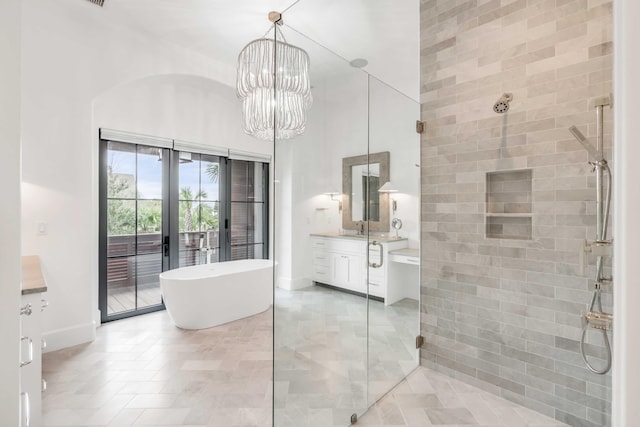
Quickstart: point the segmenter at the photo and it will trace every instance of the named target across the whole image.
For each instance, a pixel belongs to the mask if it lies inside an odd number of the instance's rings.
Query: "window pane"
[[[161,149],[157,148],[138,146],[137,167],[137,190],[139,199],[162,199],[162,163],[160,154]]]
[[[241,245],[239,246],[235,246],[231,247],[231,260],[249,259],[249,252],[248,250],[249,246],[245,245]]]
[[[234,160],[231,163],[231,202],[236,201],[245,202],[251,190],[249,190],[249,162]]]
[[[137,257],[137,266],[136,271],[137,275],[137,307],[138,309],[162,303],[159,279],[159,275],[162,271],[162,253],[142,255]]]
[[[107,198],[135,198],[136,167],[136,161],[135,146],[121,143],[108,142],[107,187]]]
[[[203,231],[215,232],[216,236],[219,228],[219,202],[208,202],[204,203],[200,203],[198,209],[198,221],[200,230]],[[218,246],[217,244],[214,246]]]
[[[198,195],[200,191],[200,155],[183,152],[179,152],[180,159],[179,168],[179,179],[178,177],[180,191],[179,198],[181,200],[197,200],[199,199]]]
[[[208,201],[219,201],[220,166],[218,159],[218,157],[213,156],[201,155],[201,177],[200,184],[201,182],[202,199]]]
[[[118,313],[124,311],[133,310],[136,308],[135,297],[135,277],[136,257],[127,257],[123,258],[107,259],[107,308],[108,314]]]
[[[190,233],[199,231],[199,224],[198,220],[199,216],[198,209],[199,203],[196,201],[186,200],[188,201],[179,201],[179,229],[180,233],[188,232]],[[189,237],[197,237],[198,233],[196,233],[192,236],[190,235]]]
[[[179,267],[183,267],[196,265],[200,265],[200,255],[202,253],[198,250],[188,250],[184,251],[179,251]]]
[[[145,200],[143,201],[138,201],[138,209],[137,228],[138,234],[160,234],[162,231],[162,204],[161,200]]]
[[[107,257],[109,258],[126,256],[135,255],[136,251],[136,236],[131,234],[127,235],[107,236]]]
[[[250,220],[250,216],[247,203],[231,202],[231,246],[242,244],[246,244],[248,241],[248,225]]]
[[[116,199],[107,201],[107,232],[108,236],[133,235],[135,234],[136,226],[136,208],[135,201],[131,200],[120,200]]]
[[[253,203],[248,205],[248,209],[250,210],[252,219],[251,230],[251,238],[247,240],[250,243],[263,243],[263,230],[265,226],[263,216],[263,203]]]
[[[265,178],[263,170],[263,163],[253,163],[252,167],[254,172],[250,175],[253,181],[252,188],[252,194],[248,194],[248,201],[253,202],[264,202],[264,194]]]

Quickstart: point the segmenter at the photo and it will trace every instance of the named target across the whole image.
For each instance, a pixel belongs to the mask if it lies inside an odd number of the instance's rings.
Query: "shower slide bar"
[[[603,276],[604,258],[612,256],[612,241],[607,239],[611,198],[611,190],[612,178],[610,169],[604,155],[603,120],[604,107],[611,105],[610,98],[606,97],[595,101],[596,115],[597,136],[595,149],[586,138],[574,125],[568,129],[594,160],[589,162],[593,167],[596,177],[596,240],[591,242],[585,241],[580,254],[580,270],[583,275],[588,251],[596,257],[596,270],[594,291],[586,312],[581,313],[582,331],[580,342],[580,349],[583,360],[588,369],[596,374],[603,375],[611,370],[612,360],[611,346],[608,333],[611,329],[613,314],[603,312],[601,294],[603,285],[608,285],[612,284],[612,278]],[[593,366],[587,357],[585,347],[588,332],[590,327],[602,333],[606,355],[605,367],[599,369]],[[605,197],[605,182],[604,177],[605,171],[607,175]]]

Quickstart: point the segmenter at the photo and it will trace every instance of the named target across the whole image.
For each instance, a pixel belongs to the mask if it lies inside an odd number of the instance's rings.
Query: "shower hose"
[[[606,364],[604,368],[600,369],[596,369],[587,359],[585,348],[585,343],[590,323],[588,319],[584,323],[580,344],[580,351],[584,362],[588,369],[594,373],[601,375],[605,374],[611,369],[612,361],[612,355],[610,342],[607,331],[603,329],[601,331],[603,338],[606,351]],[[603,274],[603,257],[598,255],[596,265],[596,282],[592,298],[588,310],[589,313],[595,309],[602,313],[601,289]],[[600,164],[607,172],[608,176],[607,195],[601,234],[603,241],[606,240],[607,234],[610,207],[612,178],[610,169],[605,161]]]

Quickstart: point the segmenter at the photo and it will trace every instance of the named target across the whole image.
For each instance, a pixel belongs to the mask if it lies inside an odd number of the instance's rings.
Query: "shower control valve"
[[[580,252],[580,274],[583,275],[585,274],[585,270],[587,259],[587,254],[591,253],[596,256],[602,256],[613,257],[613,248],[612,241],[589,241],[585,240],[582,245]]]

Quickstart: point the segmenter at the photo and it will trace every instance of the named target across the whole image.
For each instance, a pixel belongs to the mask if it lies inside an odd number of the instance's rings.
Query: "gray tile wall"
[[[566,129],[575,123],[592,141],[595,137],[595,114],[591,100],[612,92],[612,3],[604,0],[421,0],[421,114],[427,125],[421,141],[422,185],[422,332],[427,342],[422,352],[422,363],[575,426],[610,426],[611,375],[598,376],[585,369],[578,349],[581,332],[580,313],[591,298],[594,270],[592,258],[584,278],[579,272],[579,250],[582,240],[594,238],[595,179],[587,162],[587,155]],[[531,240],[486,238],[486,172],[532,169],[532,219]],[[505,91],[514,95],[508,114],[494,114],[492,107]],[[598,358],[604,354],[600,335],[592,334],[588,351]],[[606,110],[606,144],[610,151],[611,111]],[[610,294],[605,296],[605,311],[610,311]]]

